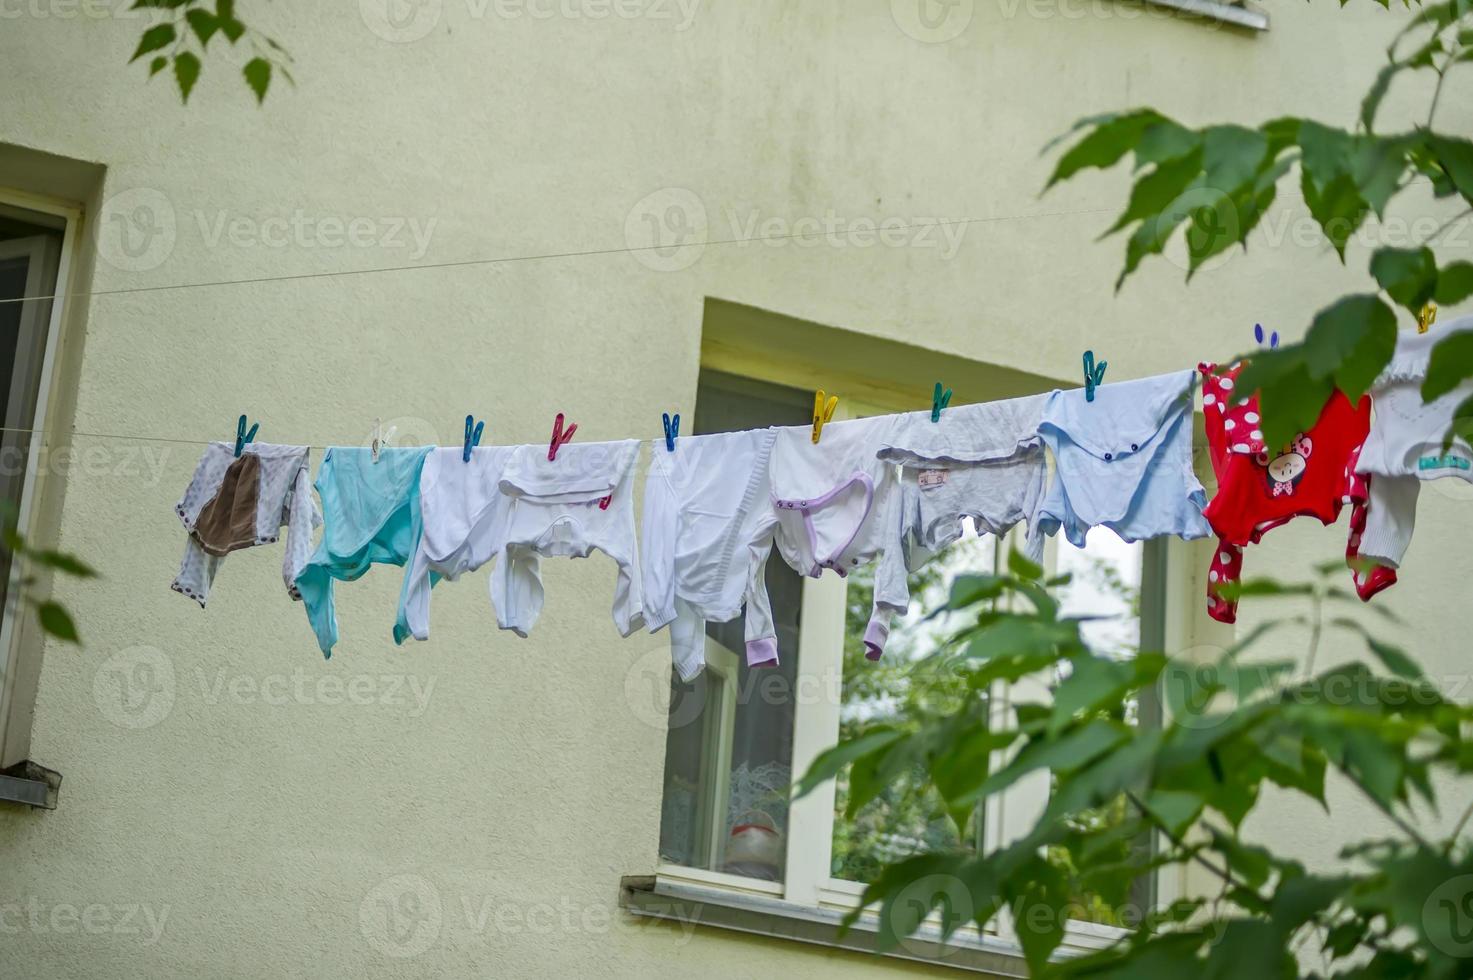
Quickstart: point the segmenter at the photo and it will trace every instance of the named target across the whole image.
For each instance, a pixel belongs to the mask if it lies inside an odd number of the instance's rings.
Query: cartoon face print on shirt
[[[1292,496],[1307,470],[1308,461],[1313,451],[1313,440],[1301,432],[1293,441],[1288,449],[1275,457],[1270,457],[1267,451],[1257,453],[1256,462],[1265,468],[1265,475],[1273,497],[1284,495]]]

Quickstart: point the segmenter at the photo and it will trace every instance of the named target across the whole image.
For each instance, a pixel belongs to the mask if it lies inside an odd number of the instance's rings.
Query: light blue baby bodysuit
[[[1105,525],[1127,542],[1169,535],[1195,540],[1212,534],[1203,512],[1206,495],[1192,468],[1192,394],[1195,373],[1189,369],[1170,374],[1096,387],[1094,401],[1087,401],[1083,388],[1052,392],[1038,430],[1056,460],[1056,474],[1040,510],[1040,528],[1050,536],[1062,528],[1070,543],[1083,548],[1086,534],[1092,526]]]
[[[363,576],[374,562],[404,566],[416,549],[422,532],[419,486],[423,463],[432,447],[383,448],[377,463],[368,448],[328,448],[314,486],[321,500],[324,514],[324,535],[296,582],[321,649],[328,658],[339,636],[333,598],[333,580],[353,581]],[[407,634],[401,613],[393,631],[397,641]]]

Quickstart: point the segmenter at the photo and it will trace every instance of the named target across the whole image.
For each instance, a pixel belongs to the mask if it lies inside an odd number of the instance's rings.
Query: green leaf
[[[1434,299],[1439,305],[1452,306],[1457,304],[1473,294],[1473,263],[1465,262],[1454,262],[1443,267],[1438,273],[1437,284]]]
[[[1473,144],[1466,140],[1451,137],[1428,134],[1427,143],[1432,153],[1458,192],[1469,204],[1473,204]]]
[[[1205,186],[1229,194],[1252,179],[1258,171],[1268,147],[1267,137],[1259,131],[1236,125],[1217,125],[1203,131],[1203,161]]]
[[[270,62],[263,58],[257,57],[248,62],[242,70],[247,83],[255,94],[259,104],[263,103],[268,88],[270,83],[272,67]]]
[[[1072,771],[1086,766],[1128,740],[1128,735],[1106,721],[1095,720],[1056,739],[1033,740],[1026,744],[1008,764],[985,780],[977,789],[952,801],[957,806],[968,805],[1002,791],[1029,773],[1044,768],[1056,771]]]
[[[1371,260],[1370,269],[1372,274],[1393,300],[1414,315],[1432,298],[1438,281],[1438,272],[1434,253],[1429,248],[1409,249],[1384,247],[1377,250]]]
[[[996,599],[1004,593],[1008,584],[1005,577],[991,574],[965,574],[957,577],[953,582],[949,599],[946,609],[951,610],[960,610],[977,603]]]
[[[1120,703],[1135,676],[1135,670],[1130,664],[1095,656],[1082,656],[1071,661],[1072,669],[1068,677],[1061,682],[1054,693],[1053,711],[1049,724],[1050,734],[1062,730],[1078,712],[1099,707],[1105,702]]]
[[[1235,396],[1245,399],[1256,393],[1260,401],[1261,428],[1267,444],[1273,446],[1287,445],[1297,433],[1306,431],[1313,426],[1334,390],[1334,383],[1328,378],[1314,376],[1307,365],[1304,344],[1257,353],[1239,376]]]
[[[155,26],[144,32],[130,62],[135,61],[144,55],[165,47],[174,42],[177,36],[173,23],[163,23]]]
[[[173,60],[175,78],[181,93],[182,101],[186,102],[198,79],[201,69],[201,63],[198,57],[191,52],[185,51],[176,55]]]
[[[1202,811],[1204,803],[1201,797],[1194,793],[1174,790],[1156,790],[1145,800],[1145,805],[1155,819],[1165,826],[1170,834],[1180,838],[1186,829]]]
[[[92,567],[73,555],[53,550],[39,550],[27,554],[30,560],[41,565],[53,568],[66,574],[84,578],[96,577],[97,573]]]
[[[164,56],[156,56],[151,61],[149,73],[150,77],[154,76],[164,69],[168,63],[168,59]]]
[[[185,19],[188,24],[200,41],[202,48],[206,48],[209,41],[220,28],[217,18],[206,10],[197,7],[189,10],[185,13]]]
[[[1044,571],[1042,566],[1029,559],[1018,548],[1014,548],[1009,551],[1008,562],[1008,569],[1011,574],[1021,579],[1035,582],[1042,579]]]
[[[1395,348],[1397,331],[1395,313],[1376,295],[1352,295],[1340,299],[1316,315],[1304,342],[1305,362],[1313,378],[1331,377],[1337,386],[1354,402],[1369,390],[1375,379],[1390,360]]]
[[[1450,334],[1435,345],[1431,351],[1427,372],[1421,391],[1424,402],[1431,402],[1456,389],[1468,378],[1473,375],[1473,332],[1464,331]]]
[[[44,601],[35,604],[40,625],[43,631],[62,640],[76,644],[80,643],[79,635],[71,616],[64,607],[53,601]]]
[[[1200,147],[1202,139],[1199,134],[1167,119],[1149,125],[1144,129],[1134,150],[1136,170],[1153,163],[1159,165],[1188,155]]]
[[[794,790],[794,799],[802,798],[828,780],[833,778],[846,766],[858,759],[881,751],[902,737],[903,732],[890,728],[881,728],[870,730],[852,739],[846,740],[826,750],[816,757]]]
[[[1371,651],[1391,673],[1399,677],[1414,680],[1426,680],[1425,675],[1420,666],[1400,648],[1379,639],[1357,621],[1346,618],[1336,618],[1331,623],[1361,636]]]
[[[1125,210],[1102,238],[1121,230],[1130,224],[1159,213],[1180,196],[1197,177],[1201,168],[1201,153],[1192,153],[1184,157],[1159,164],[1135,184]]]
[[[1361,195],[1353,178],[1348,173],[1338,173],[1322,188],[1318,187],[1305,169],[1301,185],[1302,193],[1312,216],[1321,227],[1343,262],[1346,246],[1354,232],[1360,227],[1370,210],[1369,204]]]
[[[965,648],[964,657],[982,660],[1003,656],[1022,656],[1052,652],[1062,646],[1078,644],[1078,623],[1066,622],[1053,623],[1013,616],[997,620],[975,632]]]
[[[1105,169],[1114,165],[1128,152],[1135,147],[1147,127],[1165,120],[1151,109],[1134,111],[1095,122],[1091,131],[1062,156],[1046,185],[1045,190],[1087,168]]]

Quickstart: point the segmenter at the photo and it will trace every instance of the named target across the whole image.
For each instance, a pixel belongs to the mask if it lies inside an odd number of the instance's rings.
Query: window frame
[[[40,364],[36,400],[28,427],[31,431],[17,512],[17,529],[29,538],[34,535],[38,486],[42,478],[42,450],[48,443],[53,384],[56,378],[63,326],[69,313],[70,284],[76,265],[83,215],[81,206],[56,199],[0,186],[0,205],[46,215],[63,221],[55,281],[53,285]],[[24,753],[14,746],[29,747],[28,736],[29,706],[21,704],[27,640],[20,609],[8,601],[0,611],[0,771],[24,759]],[[22,573],[18,563],[12,562],[9,572],[8,594],[14,595]],[[33,655],[40,655],[38,642]]]

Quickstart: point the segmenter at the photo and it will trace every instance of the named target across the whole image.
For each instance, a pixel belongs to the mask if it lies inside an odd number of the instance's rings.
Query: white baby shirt
[[[1055,460],[1056,472],[1040,511],[1039,526],[1050,536],[1062,528],[1071,544],[1083,548],[1087,531],[1094,526],[1107,526],[1127,542],[1169,535],[1195,540],[1212,534],[1203,512],[1206,492],[1192,469],[1192,396],[1195,372],[1189,369],[1180,372],[1099,386],[1091,403],[1083,388],[1052,392],[1046,405],[1039,431]]]
[[[1025,521],[1029,529],[1025,551],[1035,562],[1042,559],[1043,538],[1036,527],[1047,480],[1046,456],[1038,430],[1049,393],[947,409],[936,423],[927,411],[903,415],[880,450],[880,459],[901,464],[898,534],[902,547],[887,552],[880,571],[888,593],[900,591],[893,580],[921,567],[963,534],[963,518],[971,517],[978,534],[1004,535],[1014,526]]]
[[[1400,333],[1392,360],[1372,387],[1373,417],[1369,434],[1356,465],[1356,472],[1372,476],[1365,527],[1360,544],[1361,556],[1395,568],[1400,566],[1413,534],[1421,482],[1453,476],[1473,483],[1473,448],[1463,438],[1456,438],[1445,452],[1442,446],[1457,407],[1473,395],[1473,378],[1428,404],[1423,403],[1421,391],[1434,345],[1454,334],[1473,330],[1473,316],[1459,318],[1424,334]]]
[[[634,516],[633,485],[639,440],[561,446],[552,461],[545,446],[517,446],[499,481],[500,491],[507,497],[504,554],[492,572],[492,593],[500,627],[526,637],[538,618],[545,598],[540,571],[540,557],[587,557],[596,548],[618,564],[612,617],[621,636],[628,637],[644,624]]]
[[[776,633],[765,581],[766,562],[772,546],[776,518],[771,507],[769,469],[774,430],[765,429],[677,438],[672,451],[659,441],[653,442],[644,498],[640,556],[646,621],[652,632],[670,625],[674,667],[683,681],[692,679],[704,668],[705,622],[730,622],[746,608],[745,627],[748,665],[775,664],[778,658]]]
[[[899,548],[897,514],[899,487],[895,465],[877,457],[897,423],[896,415],[829,423],[823,427],[820,444],[812,444],[810,427],[783,427],[775,430],[771,472],[771,498],[777,518],[776,544],[785,561],[800,574],[816,578],[827,568],[843,575],[884,555],[889,548]],[[899,581],[877,579],[872,614],[864,638],[868,659],[878,659],[883,651],[893,612],[905,612],[910,598],[903,575]]]
[[[425,458],[419,482],[423,533],[406,569],[395,636],[400,643],[408,634],[419,640],[428,639],[430,595],[434,576],[453,580],[492,561],[502,550],[505,537],[506,501],[498,486],[515,447],[474,447],[469,462],[465,461],[462,448],[436,448]]]
[[[282,572],[285,587],[294,600],[300,598],[294,582],[312,553],[312,531],[321,524],[321,516],[312,495],[309,467],[310,447],[257,443],[247,443],[241,453],[254,456],[259,465],[259,479],[253,486],[237,490],[237,501],[248,502],[249,493],[255,496],[254,544],[276,543],[282,526],[289,528]],[[208,553],[193,535],[202,510],[219,495],[228,471],[237,460],[233,443],[215,442],[206,446],[190,483],[175,509],[189,536],[178,573],[170,588],[195,600],[203,609],[224,556]]]

